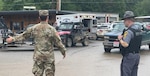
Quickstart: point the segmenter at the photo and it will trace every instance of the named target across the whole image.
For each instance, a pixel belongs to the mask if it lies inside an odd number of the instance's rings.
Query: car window
[[[73,25],[74,24],[61,24],[59,27],[59,29],[63,30],[64,29],[72,29]]]
[[[117,31],[115,30],[119,31],[123,31],[125,27],[123,23],[117,23],[119,24],[115,24],[114,29],[113,27],[112,31]]]
[[[108,26],[99,26],[98,29],[108,29]]]

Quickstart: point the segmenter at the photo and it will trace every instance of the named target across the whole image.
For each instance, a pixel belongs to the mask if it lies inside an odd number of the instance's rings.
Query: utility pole
[[[56,10],[60,11],[61,9],[61,0],[57,0],[56,5]]]

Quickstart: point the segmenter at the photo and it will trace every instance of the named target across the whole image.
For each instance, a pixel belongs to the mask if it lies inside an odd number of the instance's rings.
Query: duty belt
[[[128,53],[134,53],[132,54],[140,53],[136,51],[133,51]]]

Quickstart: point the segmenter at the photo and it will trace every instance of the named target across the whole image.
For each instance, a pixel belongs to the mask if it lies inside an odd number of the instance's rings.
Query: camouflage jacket
[[[36,61],[52,61],[53,63],[54,59],[54,45],[58,47],[58,48],[64,56],[66,49],[62,43],[60,37],[57,33],[57,32],[54,27],[51,26],[45,22],[41,22],[38,24],[34,25],[34,26],[29,28],[24,32],[21,34],[17,36],[13,37],[13,41],[16,42],[14,41],[19,41],[24,40],[30,37],[31,36],[33,36],[35,44],[34,49],[35,47],[34,51],[34,54],[33,59]]]

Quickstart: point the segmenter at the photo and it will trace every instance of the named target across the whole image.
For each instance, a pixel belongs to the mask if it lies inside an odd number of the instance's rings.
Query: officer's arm
[[[13,37],[12,40],[13,42],[18,41],[24,40],[30,37],[32,30],[32,28],[29,28],[21,34],[18,35]]]
[[[122,40],[119,40],[121,45],[124,47],[128,47],[129,45],[129,44],[121,39]]]
[[[53,37],[55,44],[61,52],[63,56],[64,54],[65,56],[66,49],[64,45],[63,45],[60,37],[55,29],[54,30],[54,37]]]
[[[128,47],[130,42],[133,37],[133,32],[129,30],[125,32],[123,36],[123,39],[119,40],[121,45],[124,47]]]

